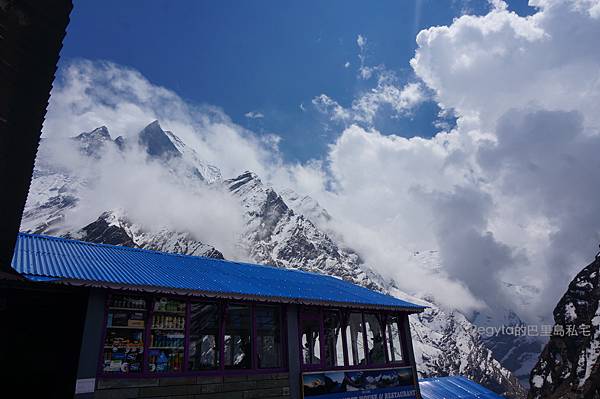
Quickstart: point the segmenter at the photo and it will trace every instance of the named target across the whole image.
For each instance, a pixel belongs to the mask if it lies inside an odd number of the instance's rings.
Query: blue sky
[[[416,32],[429,26],[450,24],[454,18],[466,12],[473,14],[485,13],[490,9],[486,1],[380,1],[375,4],[355,1],[110,1],[98,2],[76,1],[62,52],[61,64],[75,58],[106,60],[137,69],[152,82],[173,90],[188,101],[219,106],[237,123],[259,133],[274,133],[281,137],[280,148],[287,161],[304,161],[322,156],[341,130],[315,109],[310,102],[315,96],[325,93],[346,108],[359,93],[370,89],[374,82],[357,79],[359,64],[357,38],[359,34],[368,39],[365,55],[365,65],[384,65],[403,83],[415,80],[408,61],[414,56]],[[434,101],[427,101],[407,115],[391,119],[384,113],[374,121],[375,127],[385,134],[431,136],[437,130],[433,125],[438,109]],[[531,12],[524,0],[509,3],[510,8],[522,15]],[[264,118],[250,118],[243,116],[249,112],[261,113]]]

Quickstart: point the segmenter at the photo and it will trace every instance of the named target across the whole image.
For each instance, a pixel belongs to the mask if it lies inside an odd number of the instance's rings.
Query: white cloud
[[[252,119],[260,119],[264,118],[264,114],[260,113],[261,112],[250,111],[243,115],[247,118]]]
[[[357,123],[367,127],[372,126],[375,118],[384,107],[389,107],[395,116],[407,114],[427,98],[420,83],[414,82],[408,83],[402,87],[398,86],[396,77],[390,71],[382,70],[378,75],[377,85],[369,90],[362,93],[354,99],[350,107],[345,108],[336,101],[325,94],[322,94],[313,98],[312,102],[318,111],[326,115],[333,121],[346,123],[346,125]]]
[[[344,107],[326,94],[322,93],[312,99],[312,103],[318,111],[328,116],[332,121],[341,122],[345,125],[358,124],[368,128],[372,127],[375,118],[384,108],[391,109],[394,118],[408,113],[415,107],[422,103],[427,97],[420,82],[411,82],[402,86],[393,72],[386,69],[384,65],[370,66],[366,65],[367,38],[359,34],[356,41],[359,48],[358,56],[360,61],[359,78],[368,80],[375,76],[377,81],[375,86],[358,94],[349,107]],[[350,66],[349,61],[344,67]]]
[[[137,71],[110,63],[103,62],[75,61],[63,69],[53,88],[47,117],[43,129],[44,144],[41,149],[58,164],[91,183],[82,192],[81,206],[67,215],[67,224],[80,227],[98,217],[102,211],[125,208],[132,219],[150,229],[171,228],[180,231],[188,231],[203,242],[213,245],[230,257],[238,257],[237,237],[243,226],[242,211],[238,203],[230,195],[215,187],[182,185],[173,173],[180,173],[177,165],[172,165],[174,172],[166,172],[164,166],[147,158],[142,150],[133,145],[124,157],[109,147],[102,157],[93,162],[79,156],[67,138],[106,124],[113,138],[122,134],[131,143],[136,143],[136,133],[157,118],[163,129],[173,131],[199,153],[200,158],[209,163],[218,165],[225,178],[234,177],[248,169],[264,175],[271,174],[266,169],[278,164],[278,137],[272,135],[258,137],[232,122],[218,108],[188,104],[170,90],[151,84]]]
[[[325,94],[322,94],[312,99],[312,103],[316,108],[320,112],[329,116],[332,120],[337,121],[345,121],[350,120],[352,116],[351,113],[334,100]]]
[[[596,40],[600,36],[599,1],[547,1],[537,1],[538,13],[525,18],[509,11],[499,1],[486,16],[461,16],[449,26],[433,27],[418,33],[418,50],[410,64],[444,110],[457,116],[457,128],[429,139],[405,139],[354,126],[346,129],[330,150],[328,169],[334,191],[312,193],[341,223],[335,228],[373,264],[395,276],[405,290],[418,283],[418,272],[399,265],[411,250],[439,249],[443,266],[443,275],[427,277],[419,287],[442,287],[444,281],[460,284],[462,294],[455,298],[442,289],[433,292],[448,305],[473,309],[485,302],[490,307],[520,306],[512,291],[507,293],[503,281],[537,286],[542,292],[527,308],[517,308],[527,317],[547,316],[576,271],[593,259],[600,237],[597,199],[600,195],[600,164],[597,159],[600,148],[600,56]],[[369,110],[371,102],[361,94],[349,109],[328,98],[331,115],[352,114],[356,109]]]
[[[344,68],[349,68],[351,64],[348,60],[344,65]]]
[[[163,129],[173,131],[199,152],[201,158],[220,167],[224,176],[235,176],[244,171],[250,169],[262,174],[266,173],[265,166],[279,163],[278,153],[272,151],[272,145],[278,141],[272,136],[260,137],[234,123],[216,106],[188,104],[172,91],[152,84],[137,71],[108,62],[76,61],[65,67],[55,84],[43,130],[43,136],[66,137],[104,125],[108,126],[113,137],[121,135],[126,137],[135,134],[153,120],[159,120]]]
[[[359,73],[359,77],[364,80],[370,79],[375,73],[383,68],[383,66],[368,66],[366,62],[367,52],[367,39],[364,35],[358,34],[356,42],[359,48],[358,59],[359,57],[360,64],[358,69]]]
[[[507,9],[508,7],[507,3],[503,0],[489,0],[490,5],[491,5],[494,10],[503,11]]]

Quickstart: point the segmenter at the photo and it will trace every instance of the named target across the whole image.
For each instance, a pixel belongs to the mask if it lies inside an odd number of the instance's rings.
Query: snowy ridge
[[[475,326],[458,312],[444,310],[425,299],[415,298],[397,289],[394,282],[383,277],[366,264],[357,253],[338,244],[335,237],[322,228],[331,217],[314,199],[285,189],[281,195],[252,172],[246,172],[234,178],[222,181],[219,169],[202,161],[194,150],[173,133],[163,131],[157,121],[149,125],[148,142],[153,142],[147,157],[157,158],[177,183],[193,189],[199,185],[224,186],[241,205],[245,224],[239,236],[238,244],[245,254],[247,261],[328,274],[392,295],[431,306],[424,314],[410,317],[419,374],[423,376],[465,375],[510,398],[524,398],[524,391],[514,376],[497,361],[477,332]],[[79,200],[79,189],[94,183],[81,181],[65,172],[45,165],[42,154],[36,163],[36,170],[22,223],[22,230],[43,233],[64,235],[83,240],[138,247],[186,254],[223,257],[218,250],[195,239],[189,233],[173,231],[159,226],[144,226],[131,218],[127,209],[108,209],[99,215],[89,215],[90,223],[80,226],[66,226],[60,223]],[[92,157],[101,155],[100,147],[112,142],[126,155],[124,148],[133,144],[122,138],[113,141],[102,131],[99,137],[91,137],[82,152]],[[425,267],[432,268],[440,267],[434,251],[424,251],[421,256]]]
[[[364,265],[357,254],[341,248],[326,234],[320,230],[304,216],[294,213],[274,189],[266,185],[253,172],[245,172],[244,174],[224,182],[233,194],[239,198],[245,211],[246,227],[242,235],[241,244],[255,262],[334,275],[361,285],[381,291],[390,285],[382,277]]]
[[[164,131],[177,149],[182,155],[184,162],[194,167],[203,177],[208,183],[216,183],[222,180],[221,171],[215,166],[208,164],[201,159],[195,150],[186,145],[181,139],[169,131]]]
[[[199,256],[204,256],[223,259],[223,254],[211,246],[196,240],[190,233],[175,232],[166,228],[151,231],[143,228],[139,225],[131,222],[125,215],[123,210],[105,212],[99,216],[97,220],[78,230],[64,235],[68,237],[85,241],[134,247],[166,252]]]
[[[293,190],[288,188],[281,191],[280,194],[282,198],[291,209],[298,214],[303,215],[315,223],[318,227],[323,228],[323,225],[330,221],[331,217],[327,211],[315,200],[311,197],[306,195],[300,195]]]

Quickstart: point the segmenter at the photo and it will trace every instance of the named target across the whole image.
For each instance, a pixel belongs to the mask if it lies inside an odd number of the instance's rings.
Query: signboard
[[[95,378],[88,378],[84,379],[77,379],[76,382],[75,394],[92,393],[94,392],[95,386]]]
[[[358,370],[343,370],[302,373],[303,391],[303,397],[311,399],[392,399],[398,398],[409,399],[416,399],[417,395],[412,367],[401,367],[403,368]]]

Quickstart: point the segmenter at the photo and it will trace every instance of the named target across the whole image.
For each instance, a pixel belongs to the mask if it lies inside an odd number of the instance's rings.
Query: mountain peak
[[[98,127],[93,130],[89,132],[83,132],[75,137],[75,139],[84,140],[96,139],[97,140],[112,140],[107,127],[103,125],[103,126]]]
[[[112,141],[112,140],[107,127],[105,126],[101,126],[89,132],[84,132],[72,138],[78,145],[81,152],[89,156],[98,157],[105,146],[105,144]]]
[[[228,187],[230,191],[234,192],[241,187],[246,185],[249,183],[253,182],[253,185],[261,185],[262,183],[258,175],[253,172],[249,171],[245,171],[240,175],[234,178],[226,180],[225,183]]]
[[[147,153],[151,156],[171,158],[180,156],[181,154],[177,149],[166,133],[161,127],[157,119],[145,127],[139,134],[139,143],[145,148]]]
[[[260,179],[258,175],[252,171],[246,170],[237,178],[235,179],[240,179],[259,180],[260,182]]]

